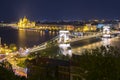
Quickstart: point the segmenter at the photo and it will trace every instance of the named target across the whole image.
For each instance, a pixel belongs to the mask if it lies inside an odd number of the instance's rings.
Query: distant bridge
[[[0,23],[0,27],[12,26],[16,26],[18,25],[13,23],[9,24],[5,23]]]

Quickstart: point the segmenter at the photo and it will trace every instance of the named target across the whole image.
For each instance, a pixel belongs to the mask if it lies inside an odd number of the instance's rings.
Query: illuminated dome
[[[32,22],[26,18],[26,15],[23,19],[21,18],[18,23],[18,27],[21,28],[30,28],[35,27],[35,22]]]

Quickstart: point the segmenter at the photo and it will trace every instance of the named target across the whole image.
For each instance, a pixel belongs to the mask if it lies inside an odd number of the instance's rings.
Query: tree
[[[118,49],[113,47],[109,47],[109,45],[107,48],[103,46],[102,47],[94,49],[90,51],[84,51],[86,52],[82,55],[76,58],[77,57],[73,57],[72,59],[74,63],[78,64],[78,66],[84,70],[83,74],[86,75],[85,78],[87,80],[119,80],[120,78],[120,53]]]

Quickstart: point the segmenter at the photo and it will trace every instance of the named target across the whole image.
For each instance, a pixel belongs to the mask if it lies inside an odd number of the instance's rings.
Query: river
[[[2,40],[2,44],[7,44],[8,45],[12,44],[16,44],[17,47],[24,47],[22,48],[27,47],[33,47],[34,45],[38,45],[42,43],[51,39],[57,35],[59,33],[56,31],[47,31],[49,30],[44,31],[40,31],[26,30],[20,30],[14,29],[10,27],[0,27],[0,36]]]
[[[87,44],[83,45],[79,44],[79,46],[75,47],[72,48],[72,51],[74,54],[81,55],[81,53],[87,49],[87,50],[92,49],[94,49],[98,47],[98,48],[102,46],[113,46],[118,48],[119,50],[120,48],[120,37],[115,37],[113,38],[100,38],[100,39],[96,41],[97,40],[93,40],[96,42],[91,42],[91,40],[85,40],[84,39],[84,43],[86,41]],[[82,43],[82,42],[81,41],[81,43]]]
[[[44,42],[49,40],[58,35],[58,31],[47,31],[49,30],[44,31],[40,31],[26,30],[20,30],[14,29],[10,27],[0,27],[0,36],[2,40],[2,44],[6,44],[8,45],[13,44],[17,44],[15,45],[19,48],[20,47],[33,47],[34,45],[38,45]],[[119,42],[120,44],[120,38],[118,38],[114,37],[116,38],[104,39],[91,39],[83,40],[79,41],[79,45],[78,42],[76,47],[76,45],[72,46],[72,52],[75,54],[80,54],[80,52],[84,51],[86,49],[91,49],[102,46],[103,45],[105,45],[116,46],[120,48]]]

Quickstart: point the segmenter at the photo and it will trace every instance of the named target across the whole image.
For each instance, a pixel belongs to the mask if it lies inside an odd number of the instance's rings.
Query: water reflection
[[[59,44],[60,52],[62,54],[66,56],[67,55],[72,56],[72,52],[70,44]]]
[[[16,44],[18,48],[19,47],[33,47],[34,45],[38,45],[56,36],[58,33],[57,31],[50,31],[52,32],[48,31],[44,31],[32,30],[23,30],[25,29],[20,30],[16,30],[9,27],[5,27],[5,28],[0,27],[0,36],[2,39],[2,43],[4,44],[5,42],[8,46],[9,45],[12,43],[12,44]]]
[[[26,35],[26,31],[24,30],[18,30],[18,45],[20,46],[24,46],[26,37],[25,33]]]
[[[102,42],[103,46],[111,45],[110,44],[111,39],[109,38],[102,38]]]
[[[87,48],[87,50],[92,49],[94,49],[101,46],[108,46],[106,45],[113,46],[118,46],[116,47],[120,48],[119,42],[120,44],[120,38],[115,38],[117,37],[113,38],[102,38],[101,41],[96,42],[92,43],[87,44],[89,45],[85,45],[75,48],[73,48],[72,51],[74,54],[81,55],[81,53],[85,51]]]
[[[58,34],[54,31],[35,31],[23,30],[19,30],[18,35],[19,33],[18,37],[19,37],[18,41],[19,39],[19,45],[20,47],[24,47],[26,45],[28,47],[33,47],[35,45],[39,45],[39,44],[48,40],[52,38]]]

